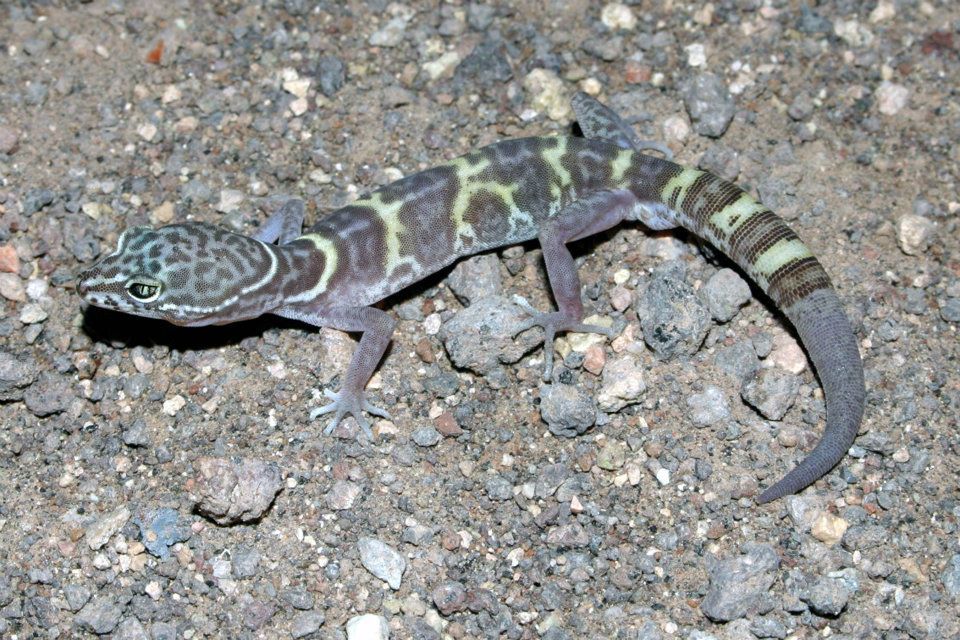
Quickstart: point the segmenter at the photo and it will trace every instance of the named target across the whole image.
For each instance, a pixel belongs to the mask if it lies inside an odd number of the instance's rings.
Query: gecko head
[[[257,255],[265,250],[262,244],[219,227],[200,223],[185,223],[153,229],[146,227],[131,227],[121,235],[116,250],[79,275],[77,290],[85,301],[92,305],[144,317],[164,319],[178,325],[199,325],[212,323],[225,308],[237,301],[237,295],[251,279],[252,263],[248,254]]]

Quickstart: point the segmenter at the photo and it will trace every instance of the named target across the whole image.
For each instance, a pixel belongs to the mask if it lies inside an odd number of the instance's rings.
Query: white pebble
[[[663,486],[667,485],[670,480],[670,473],[668,469],[664,468],[660,468],[656,473],[656,478],[659,483]]]
[[[684,47],[687,54],[687,62],[690,67],[698,67],[703,66],[706,62],[706,54],[704,45],[700,43],[695,43]]]
[[[690,131],[690,126],[686,119],[681,116],[675,115],[665,119],[662,126],[664,137],[669,144],[670,141],[683,142],[688,138]]]
[[[346,632],[348,640],[387,640],[389,637],[389,630],[386,619],[381,616],[372,614],[365,614],[348,619],[346,626]]]
[[[884,115],[894,115],[904,108],[907,104],[909,97],[909,91],[906,86],[890,82],[882,82],[876,92],[877,103],[879,112]]]
[[[601,20],[605,26],[613,30],[631,30],[635,28],[637,20],[632,10],[626,5],[619,3],[610,3],[605,6],[601,13]]]
[[[919,255],[926,251],[929,246],[936,227],[934,222],[922,216],[909,214],[902,217],[898,222],[897,237],[900,248],[906,255]]]

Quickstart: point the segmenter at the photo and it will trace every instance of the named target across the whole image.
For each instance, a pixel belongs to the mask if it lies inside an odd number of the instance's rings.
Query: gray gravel
[[[594,3],[250,2],[237,5],[113,0],[75,3],[4,2],[0,10],[0,544],[0,638],[504,638],[508,639],[951,638],[960,635],[958,460],[960,272],[956,86],[960,16],[956,3]],[[752,500],[814,446],[826,416],[819,384],[782,315],[730,262],[684,232],[651,233],[632,225],[574,244],[587,314],[613,327],[617,337],[568,335],[556,342],[554,378],[545,385],[539,328],[512,336],[526,315],[513,301],[517,294],[544,311],[553,306],[536,242],[467,260],[383,303],[399,327],[369,392],[395,419],[374,421],[375,441],[356,442],[352,419],[330,437],[308,416],[338,386],[355,343],[349,335],[272,320],[190,330],[83,308],[74,290],[76,272],[113,250],[124,227],[199,220],[252,234],[283,197],[303,198],[309,222],[374,188],[502,138],[569,132],[571,93],[590,91],[622,113],[640,138],[668,144],[677,160],[732,179],[784,216],[824,263],[855,329],[869,387],[865,422],[849,457],[802,495],[759,507]]]

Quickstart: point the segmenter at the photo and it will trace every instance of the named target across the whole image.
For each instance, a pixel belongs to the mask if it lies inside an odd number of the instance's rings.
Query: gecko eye
[[[127,282],[126,289],[130,296],[140,302],[152,302],[158,298],[161,290],[161,286],[159,282],[152,280],[142,279],[138,279]]]

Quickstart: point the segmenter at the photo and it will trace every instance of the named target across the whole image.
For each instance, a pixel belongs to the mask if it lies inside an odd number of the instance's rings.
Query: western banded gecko
[[[252,238],[216,226],[192,222],[159,228],[133,227],[122,233],[116,250],[80,276],[78,291],[89,304],[190,326],[228,323],[269,313],[309,323],[362,334],[338,393],[326,392],[332,401],[318,412],[334,414],[327,434],[348,414],[371,436],[363,411],[387,418],[387,412],[367,401],[364,389],[388,346],[395,323],[391,316],[371,305],[463,257],[538,238],[558,310],[541,314],[530,308],[531,317],[518,331],[535,325],[544,328],[546,377],[550,377],[555,333],[566,331],[610,331],[581,323],[583,312],[578,274],[567,243],[634,220],[655,231],[682,227],[709,241],[739,265],[791,320],[819,375],[825,392],[827,421],[821,441],[799,465],[758,497],[760,504],[799,491],[828,472],[842,459],[858,432],[865,400],[863,370],[856,340],[827,274],[807,247],[783,221],[741,189],[713,175],[639,152],[654,145],[638,141],[629,126],[608,108],[585,94],[577,94],[572,103],[585,137],[540,137],[504,140],[383,187],[321,219],[302,236],[303,201],[289,199]]]

